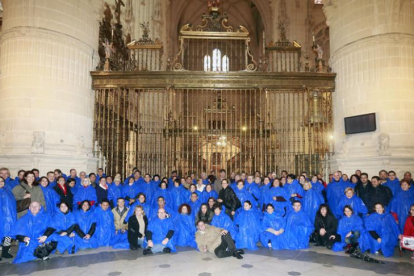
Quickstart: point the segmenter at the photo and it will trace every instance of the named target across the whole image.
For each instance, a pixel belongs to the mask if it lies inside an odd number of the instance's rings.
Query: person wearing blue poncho
[[[75,229],[76,233],[75,240],[75,244],[76,250],[79,249],[98,248],[98,240],[96,234],[95,236],[97,222],[97,218],[94,211],[91,209],[91,205],[89,201],[85,199],[79,206],[80,209],[74,213],[76,221],[78,225],[77,229]]]
[[[151,208],[150,203],[149,205],[146,201],[146,198],[144,194],[140,193],[137,197],[138,197],[136,202],[133,204],[129,206],[129,210],[125,219],[126,223],[129,219],[134,213],[135,208],[139,205],[142,206],[143,209],[148,218],[149,219],[152,213],[152,210],[155,208]]]
[[[206,184],[204,191],[202,192],[201,199],[202,203],[207,203],[209,198],[213,197],[213,198],[217,199],[218,198],[218,194],[213,188],[212,184]]]
[[[0,242],[4,240],[2,252],[2,257],[9,258],[13,257],[8,253],[9,251],[11,240],[10,238],[6,239],[9,235],[9,234],[17,219],[16,202],[13,195],[9,189],[5,187],[5,181],[3,177],[0,177]]]
[[[396,213],[398,216],[398,223],[401,233],[404,229],[404,224],[409,214],[411,204],[414,204],[414,190],[409,188],[411,186],[407,180],[403,179],[399,188],[396,193],[393,197],[388,207],[390,211]]]
[[[345,189],[345,194],[340,200],[337,206],[336,210],[337,210],[336,216],[339,218],[343,217],[343,212],[338,211],[339,210],[343,210],[344,207],[348,205],[352,207],[354,214],[355,214],[363,218],[367,215],[368,211],[367,207],[366,206],[362,200],[357,196],[352,188],[349,187]]]
[[[303,196],[304,190],[303,192],[303,188],[301,185],[295,178],[296,178],[295,175],[291,174],[289,174],[287,178],[287,181],[284,187],[287,191],[288,192],[289,200],[292,202],[296,200],[301,200]]]
[[[259,201],[259,207],[260,211],[264,209],[266,205],[266,203],[265,202],[268,195],[268,193],[272,185],[272,183],[270,177],[267,176],[263,178],[263,184],[260,188],[260,191],[261,197]]]
[[[368,216],[365,220],[366,235],[369,242],[369,248],[371,253],[377,253],[380,249],[385,257],[389,257],[393,256],[396,247],[398,243],[398,239],[400,234],[400,231],[396,222],[393,216],[389,212],[385,212],[385,207],[381,203],[375,204],[375,213]]]
[[[312,224],[314,224],[316,214],[321,204],[325,203],[324,202],[322,195],[322,194],[314,190],[313,187],[309,181],[306,181],[303,186],[304,190],[304,195],[302,201],[302,207],[303,211],[307,213],[309,216],[311,220]]]
[[[307,213],[304,212],[301,208],[301,201],[294,201],[292,205],[294,210],[288,213],[286,217],[286,221],[285,236],[287,243],[286,249],[290,249],[294,250],[307,248],[309,245],[309,238],[313,231],[314,227]]]
[[[246,188],[243,180],[238,180],[236,184],[238,185],[235,187],[234,191],[242,206],[243,206],[245,201],[249,201],[251,203],[253,211],[254,210],[256,210],[258,205],[257,201],[253,198],[252,194],[249,193]],[[242,208],[238,208],[236,214],[242,212]]]
[[[342,217],[339,222],[338,227],[337,233],[341,236],[341,242],[335,243],[333,247],[333,251],[342,251],[346,246],[346,253],[351,254],[357,249],[358,245],[362,248],[366,247],[365,246],[364,241],[361,237],[365,234],[365,229],[363,225],[363,221],[358,215],[354,214],[353,210],[351,206],[345,206],[343,210],[345,216]]]
[[[391,191],[394,196],[399,189],[400,187],[400,182],[396,175],[395,171],[389,171],[388,174],[388,178],[386,182],[381,185],[388,187]]]
[[[99,247],[104,246],[108,246],[112,245],[112,240],[115,234],[114,216],[110,207],[109,200],[105,199],[101,202],[100,206],[95,209],[96,222],[96,230],[95,235],[97,239]],[[101,177],[101,180],[105,178]]]
[[[255,203],[254,204],[255,208],[256,208],[261,198],[261,191],[259,186],[261,183],[261,179],[260,177],[256,177],[253,181],[253,176],[249,175],[246,182],[245,187],[246,190],[251,194],[254,199]],[[252,203],[253,205],[253,200]]]
[[[234,240],[237,238],[238,232],[235,227],[233,222],[227,214],[226,214],[221,205],[216,205],[214,208],[214,214],[215,214],[210,225],[220,228],[224,229],[230,232],[231,235]]]
[[[30,204],[29,210],[26,215],[25,215],[18,220],[10,232],[10,236],[17,239],[19,242],[19,248],[16,257],[13,262],[15,264],[36,260],[35,251],[39,246],[44,246],[48,245],[47,249],[47,254],[42,255],[43,260],[48,259],[48,255],[56,248],[56,242],[46,243],[47,238],[53,233],[53,229],[49,228],[50,220],[49,214],[45,212],[42,206],[38,202],[34,201]]]
[[[155,201],[154,195],[155,193],[155,189],[151,182],[151,177],[149,174],[145,174],[144,179],[140,178],[142,179],[134,182],[137,186],[137,192],[145,194],[147,202],[149,203],[153,203],[153,201]]]
[[[197,245],[195,241],[195,231],[196,233],[194,215],[193,217],[191,207],[187,204],[182,204],[179,208],[178,213],[179,211],[179,225],[175,227],[177,231],[176,236],[177,234],[177,240],[176,244],[179,246],[187,246],[195,248],[197,248]]]
[[[188,189],[189,190],[185,189],[182,194],[183,196],[183,202],[186,203],[190,200],[191,200],[191,196],[194,192],[195,193],[198,195],[198,198],[201,198],[202,195],[201,192],[197,191],[197,189],[196,185],[192,184],[190,184]]]
[[[332,211],[335,215],[342,212],[341,210],[337,208],[338,204],[340,200],[344,195],[345,190],[348,186],[347,183],[344,183],[338,171],[333,174],[333,178],[331,183],[329,183],[326,189],[326,192],[328,204]]]
[[[317,175],[313,175],[311,181],[311,185],[313,190],[321,194],[322,196],[323,194],[323,190],[324,192],[325,188],[321,182],[318,178],[318,176]]]
[[[41,177],[39,181],[40,186],[43,192],[46,204],[46,209],[50,216],[53,216],[57,210],[57,205],[60,201],[60,197],[53,188],[49,186],[49,180],[45,177]]]
[[[158,186],[157,189],[154,193],[154,198],[152,204],[152,206],[156,208],[157,206],[157,204],[156,199],[160,197],[161,196],[165,199],[166,205],[170,208],[174,208],[174,200],[170,191],[170,190],[167,189],[167,182],[162,181]]]
[[[13,188],[20,184],[23,181],[25,172],[24,170],[19,170],[16,177],[15,177],[13,181],[10,177],[8,177],[9,181],[8,183],[6,182],[9,186],[10,190],[13,190]]]
[[[168,217],[172,219],[174,225],[178,225],[179,221],[179,217],[177,212],[167,206],[164,198],[160,196],[157,200],[158,206],[150,209],[150,213],[148,217],[149,221],[153,220],[151,219],[156,219],[158,215],[158,211],[161,207],[166,212],[167,216]]]
[[[172,219],[167,217],[166,209],[162,208],[158,208],[157,217],[150,221],[146,233],[146,239],[148,247],[143,251],[144,255],[162,252],[167,253],[176,252],[173,236],[175,233],[174,223]]]
[[[8,168],[3,167],[1,168],[0,169],[0,177],[2,177],[3,178],[5,183],[5,187],[11,191],[17,184],[15,186],[15,180],[10,177],[10,172]]]
[[[191,195],[190,200],[186,203],[190,206],[191,210],[191,213],[194,219],[197,215],[200,209],[202,202],[199,200],[198,195],[196,192],[193,192]]]
[[[243,211],[241,211],[235,219],[234,223],[238,229],[238,234],[235,239],[237,248],[241,249],[245,248],[251,250],[257,250],[257,243],[259,240],[260,235],[262,231],[261,224],[258,212],[252,209],[252,203],[248,200],[243,203]]]
[[[115,179],[112,184],[108,184],[109,188],[108,191],[108,199],[110,202],[112,206],[116,207],[118,198],[124,197],[123,196],[123,189],[120,178],[115,178]]]
[[[273,182],[271,188],[270,188],[265,200],[265,204],[272,204],[278,214],[279,213],[284,214],[289,211],[292,210],[292,206],[290,200],[289,202],[290,196],[288,193],[287,189],[281,186],[281,180],[276,178]]]
[[[96,181],[98,184],[101,178],[106,178],[106,174],[104,172],[103,168],[98,168],[96,176]]]
[[[139,191],[138,185],[136,184],[135,183],[133,178],[129,178],[128,182],[123,188],[123,196],[128,203],[129,207],[130,206],[136,201],[136,196],[138,195]],[[147,202],[149,202],[148,199]]]
[[[272,204],[267,204],[266,211],[262,220],[262,231],[263,231],[260,235],[260,240],[261,244],[265,247],[270,248],[277,250],[286,249],[286,241],[284,233],[286,225],[286,221],[284,217],[282,217],[282,213],[275,212],[275,210]]]
[[[75,193],[73,198],[74,204],[74,209],[81,204],[81,202],[85,201],[85,200],[89,201],[91,205],[94,205],[97,201],[96,191],[94,187],[92,186],[90,181],[89,178],[86,178],[82,180],[82,186],[77,189]]]
[[[174,210],[178,210],[179,206],[183,203],[185,188],[181,185],[181,181],[179,179],[175,178],[171,183],[172,188],[170,190],[171,195],[173,202],[173,208]]]
[[[62,255],[66,250],[69,254],[73,254],[75,251],[75,230],[77,226],[76,220],[74,214],[70,212],[68,204],[63,201],[58,204],[58,209],[52,217],[50,227],[56,230],[48,239],[48,240],[57,242],[57,249]]]

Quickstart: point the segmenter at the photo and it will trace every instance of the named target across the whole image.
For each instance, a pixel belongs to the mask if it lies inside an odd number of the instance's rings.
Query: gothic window
[[[229,57],[226,55],[224,55],[222,59],[222,71],[225,72],[229,72]]]
[[[210,55],[206,55],[204,58],[204,71],[211,71],[211,57]]]
[[[221,70],[221,51],[218,49],[214,49],[213,52],[213,56],[212,71],[215,72],[220,72]]]

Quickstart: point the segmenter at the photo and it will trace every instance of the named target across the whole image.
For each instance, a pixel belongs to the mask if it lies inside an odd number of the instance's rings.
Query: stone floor
[[[4,260],[0,264],[0,275],[32,275],[51,276],[106,275],[110,276],[127,275],[175,275],[185,276],[236,275],[240,276],[247,275],[287,275],[297,276],[302,275],[306,276],[317,275],[329,276],[334,275],[358,276],[381,275],[414,275],[414,260],[411,260],[411,252],[406,252],[401,260],[397,251],[394,257],[385,259],[381,256],[371,256],[385,262],[385,264],[368,263],[362,260],[352,258],[342,252],[335,253],[324,248],[311,246],[308,250],[296,251],[274,251],[262,248],[257,251],[247,251],[242,261],[235,258],[219,259],[210,253],[203,254],[189,248],[180,248],[176,254],[165,254],[149,256],[143,256],[142,249],[137,251],[123,250],[115,250],[111,248],[100,248],[96,250],[90,250],[79,252],[75,255],[53,255],[49,261],[37,261],[16,265]]]

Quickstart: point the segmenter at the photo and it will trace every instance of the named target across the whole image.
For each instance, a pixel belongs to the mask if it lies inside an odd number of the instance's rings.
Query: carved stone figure
[[[45,132],[38,131],[34,131],[33,134],[33,139],[31,147],[31,153],[38,154],[44,154],[45,133]]]
[[[322,48],[319,44],[315,44],[317,45],[314,48],[315,53],[316,51],[318,58],[316,59],[320,60],[323,60],[323,54],[324,52]]]
[[[113,47],[113,42],[109,43],[108,39],[106,39],[104,44],[103,42],[102,44],[105,50],[105,58],[108,59],[110,58],[112,53],[115,53],[115,49]]]
[[[383,133],[381,133],[378,137],[379,155],[385,155],[387,153],[389,146],[390,138],[389,134]]]

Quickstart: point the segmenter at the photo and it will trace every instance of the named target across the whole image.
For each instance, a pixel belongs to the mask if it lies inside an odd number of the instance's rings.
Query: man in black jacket
[[[241,204],[235,193],[229,185],[227,179],[223,179],[221,183],[222,185],[222,189],[220,190],[218,200],[217,200],[220,204],[225,206],[226,208],[225,212],[229,215],[232,220],[236,210],[241,207]]]
[[[361,182],[356,185],[355,190],[358,197],[360,197],[364,204],[368,206],[369,199],[369,195],[372,189],[372,186],[369,180],[368,179],[368,174],[366,173],[362,173],[360,177],[361,181]]]
[[[377,176],[375,176],[371,178],[371,186],[368,195],[368,201],[366,205],[370,214],[374,212],[374,208],[376,203],[380,203],[385,206],[389,206],[388,205],[392,197],[392,193],[390,189],[387,187],[380,184],[381,179]]]

